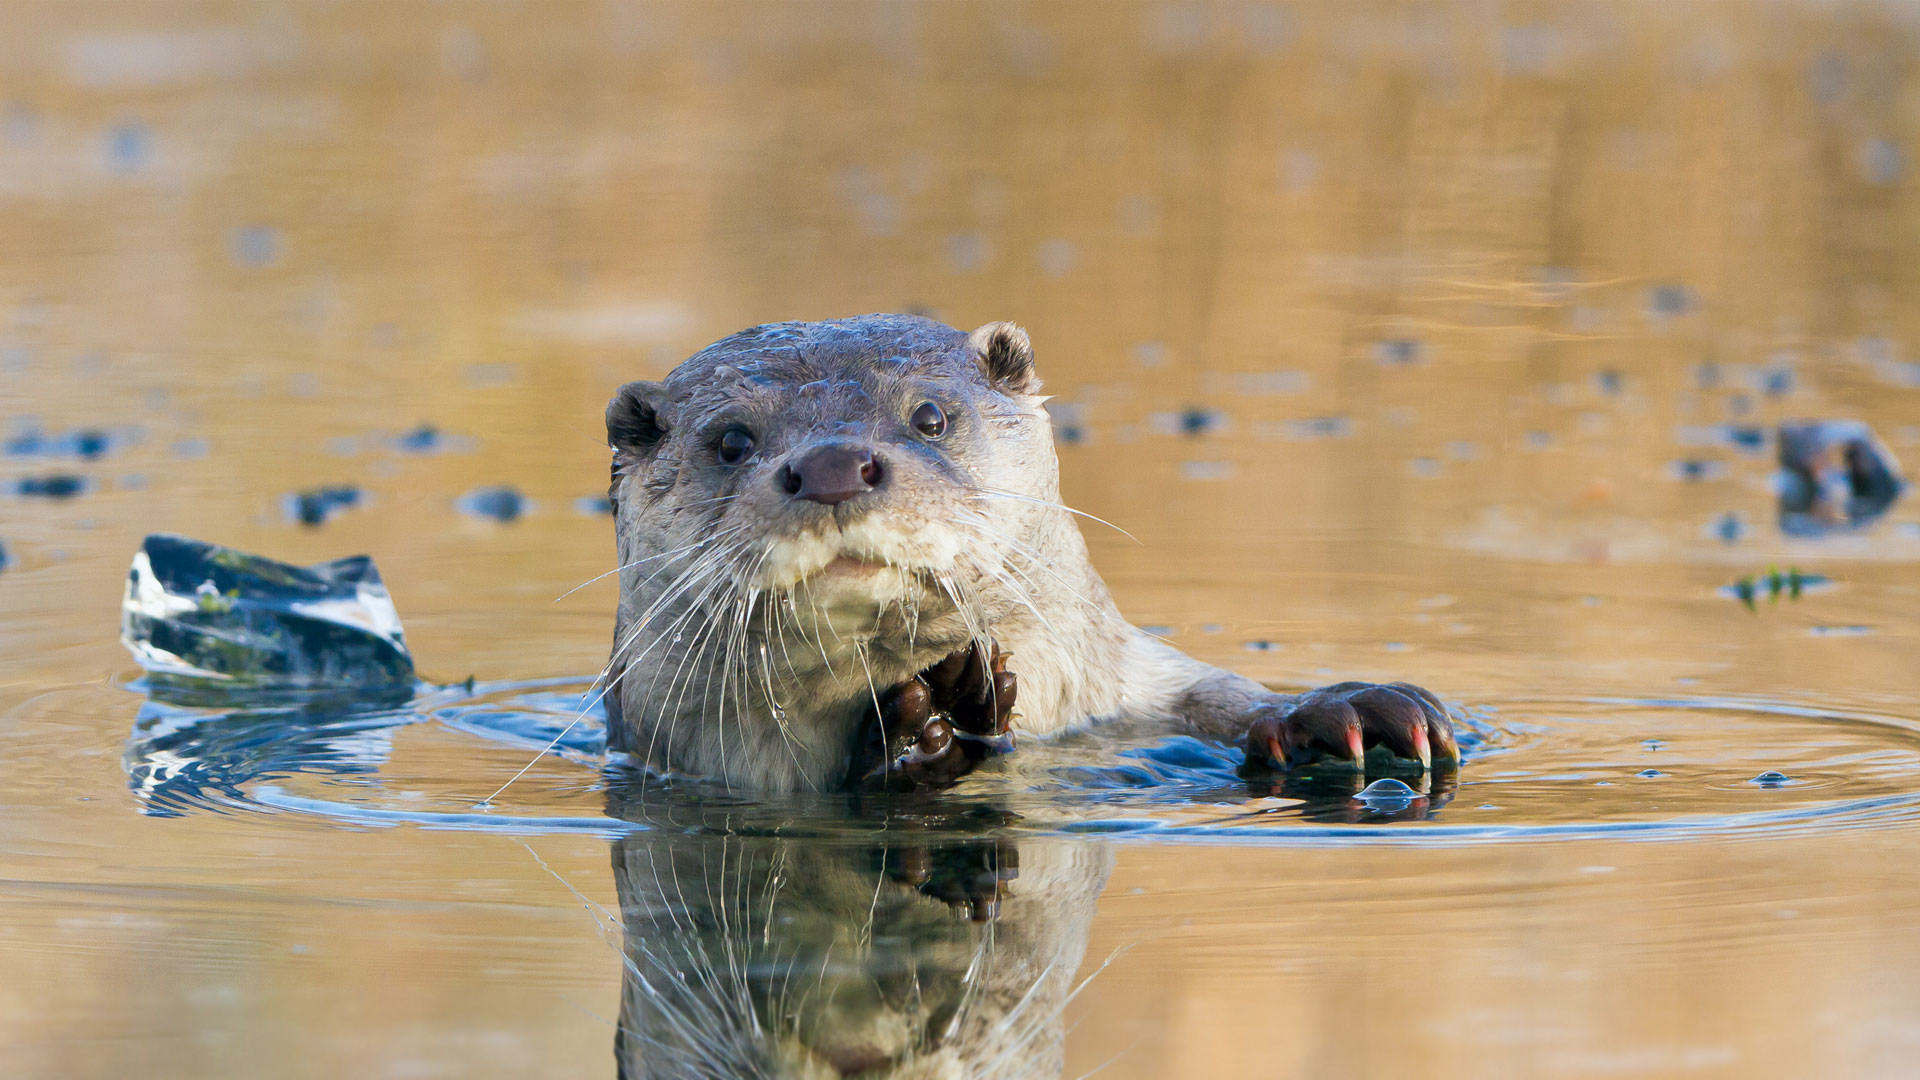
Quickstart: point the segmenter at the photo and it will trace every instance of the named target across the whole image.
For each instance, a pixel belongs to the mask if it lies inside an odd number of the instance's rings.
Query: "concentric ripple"
[[[583,679],[456,688],[425,687],[405,706],[277,705],[222,711],[146,702],[124,755],[130,786],[148,813],[237,812],[297,814],[352,826],[612,834],[661,827],[857,838],[901,815],[938,821],[967,809],[972,832],[987,809],[997,829],[1018,834],[1069,833],[1231,843],[1460,842],[1586,837],[1678,839],[1710,833],[1768,834],[1885,825],[1920,817],[1920,726],[1911,719],[1780,702],[1726,698],[1519,698],[1473,709],[1461,725],[1465,764],[1458,774],[1428,777],[1325,771],[1290,777],[1242,777],[1238,749],[1184,737],[1130,738],[1102,732],[1026,743],[1020,751],[938,797],[863,797],[817,794],[768,801],[702,782],[654,776],[600,753],[603,715]],[[531,763],[532,767],[490,802],[488,796]]]

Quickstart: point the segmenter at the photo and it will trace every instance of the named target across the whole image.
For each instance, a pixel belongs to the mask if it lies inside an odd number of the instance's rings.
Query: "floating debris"
[[[1739,599],[1749,610],[1756,610],[1758,599],[1763,596],[1770,602],[1777,602],[1784,594],[1788,599],[1797,600],[1806,590],[1831,584],[1831,579],[1822,575],[1804,572],[1793,566],[1784,572],[1770,567],[1764,575],[1742,577],[1719,591],[1723,594]]]
[[[122,641],[149,675],[164,684],[181,684],[208,691],[380,689],[411,685],[415,671],[393,603],[371,559],[361,555],[302,568],[186,537],[158,534],[148,536],[132,561],[122,605]]]
[[[462,496],[456,503],[458,509],[469,515],[487,518],[502,523],[511,523],[517,521],[529,511],[532,503],[515,489],[507,486],[495,486],[475,489]]]
[[[338,512],[362,505],[364,497],[360,489],[345,485],[334,485],[293,493],[283,497],[283,503],[287,517],[305,526],[314,527],[322,525]]]
[[[1781,530],[1789,535],[1807,537],[1864,527],[1879,519],[1899,498],[1906,486],[1896,459],[1865,423],[1847,420],[1784,422],[1779,427],[1778,513]]]

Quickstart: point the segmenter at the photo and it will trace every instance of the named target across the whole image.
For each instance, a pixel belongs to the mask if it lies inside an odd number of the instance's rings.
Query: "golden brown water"
[[[9,1076],[611,1076],[622,961],[552,871],[599,904],[614,905],[605,836],[560,830],[514,834],[239,805],[154,817],[130,791],[122,757],[142,702],[115,630],[125,564],[145,532],[178,531],[301,562],[366,550],[378,557],[425,673],[499,681],[590,675],[606,658],[611,584],[551,599],[612,565],[607,522],[573,506],[605,488],[600,413],[609,392],[744,324],[921,308],[961,327],[1011,317],[1030,328],[1061,424],[1065,498],[1140,538],[1089,527],[1090,544],[1124,610],[1200,656],[1287,686],[1395,676],[1481,708],[1497,733],[1435,819],[1385,835],[1029,837],[1036,849],[1106,844],[1115,862],[1089,932],[1086,970],[1122,951],[1069,1007],[1065,1075],[1123,1076],[1909,1076],[1920,1045],[1920,744],[1920,502],[1857,534],[1791,541],[1774,524],[1769,462],[1715,432],[1797,416],[1865,418],[1908,459],[1920,458],[1920,187],[1920,18],[1899,5],[293,5],[13,4],[0,39],[0,432],[105,427],[124,439],[101,458],[0,456],[5,479],[76,471],[94,487],[66,502],[0,494],[0,1053]],[[371,773],[276,776],[279,789],[360,807],[465,809],[530,756],[430,721],[396,729]],[[554,759],[511,790],[515,813],[593,818],[603,798],[592,768]],[[1837,584],[1748,612],[1717,589],[1775,564],[1819,571]],[[311,530],[287,520],[281,496],[326,482],[362,485],[372,502]],[[457,512],[461,493],[498,483],[526,492],[532,512],[505,526]],[[458,437],[445,453],[404,454],[391,439],[424,421]],[[1568,826],[1683,820],[1654,834],[1573,833]],[[1774,790],[1746,782],[1769,768],[1801,782]],[[1233,812],[1289,805],[1242,794]],[[1717,462],[1690,483],[1675,462]]]

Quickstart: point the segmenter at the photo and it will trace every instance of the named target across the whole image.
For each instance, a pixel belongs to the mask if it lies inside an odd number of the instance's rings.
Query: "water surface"
[[[1788,536],[1777,519],[1770,432],[1790,417],[1865,419],[1909,465],[1920,458],[1913,17],[1882,5],[1224,5],[187,7],[25,4],[0,42],[0,922],[0,1052],[20,1076],[601,1076],[639,1054],[665,1075],[751,1075],[747,1053],[856,1072],[891,1052],[910,1023],[947,1029],[987,1076],[1902,1076],[1920,1047],[1919,502],[1854,532]],[[1175,741],[1042,745],[943,804],[766,803],[602,769],[590,721],[485,809],[475,808],[571,719],[610,642],[611,583],[554,598],[612,566],[599,416],[611,389],[756,321],[906,309],[1030,328],[1056,413],[1066,500],[1139,538],[1089,525],[1088,541],[1124,612],[1197,655],[1289,688],[1353,678],[1410,678],[1468,709],[1475,744],[1456,782],[1383,802],[1331,782],[1249,785],[1220,749]],[[426,677],[478,685],[357,714],[205,713],[149,700],[115,634],[120,584],[141,535],[165,529],[305,563],[365,550],[378,558]],[[1774,566],[1831,582],[1748,609],[1727,588]],[[701,1041],[685,1030],[751,1035],[754,1009],[795,1018],[776,1039]]]

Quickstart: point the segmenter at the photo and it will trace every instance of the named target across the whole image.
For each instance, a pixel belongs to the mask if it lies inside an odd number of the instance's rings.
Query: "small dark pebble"
[[[1721,471],[1719,463],[1697,459],[1684,459],[1673,463],[1672,470],[1676,478],[1685,481],[1699,481],[1717,477]]]
[[[1265,640],[1250,640],[1243,645],[1248,651],[1261,652],[1271,652],[1278,651],[1282,646],[1276,642]]]
[[[1793,391],[1795,383],[1794,372],[1790,367],[1776,367],[1765,370],[1761,376],[1761,386],[1764,393],[1771,397],[1779,397],[1787,395]]]
[[[503,523],[515,522],[527,511],[527,500],[514,488],[503,486],[474,489],[461,497],[456,506],[463,512]]]
[[[1780,772],[1768,770],[1752,778],[1749,783],[1762,787],[1773,788],[1785,786],[1793,782],[1791,778]]]
[[[1605,370],[1596,374],[1596,382],[1602,393],[1609,395],[1618,395],[1624,388],[1624,378],[1620,372],[1611,370]]]
[[[1712,523],[1711,530],[1712,534],[1723,542],[1731,544],[1740,540],[1747,531],[1744,521],[1738,514],[1728,512],[1723,514]]]
[[[1085,438],[1084,430],[1080,426],[1068,424],[1059,426],[1057,432],[1062,442],[1069,445],[1075,445],[1083,442]]]
[[[86,478],[73,474],[49,474],[42,476],[20,478],[15,484],[15,491],[18,495],[61,500],[73,498],[85,492],[89,486]]]
[[[334,485],[299,492],[285,497],[288,516],[303,525],[313,527],[322,525],[339,511],[359,506],[364,498],[360,489],[345,485]]]
[[[1767,434],[1761,427],[1746,425],[1728,425],[1725,429],[1725,434],[1729,443],[1737,448],[1750,453],[1757,453],[1764,449],[1767,443]]]
[[[1179,414],[1179,427],[1182,434],[1193,436],[1204,434],[1221,426],[1222,417],[1219,412],[1198,407],[1188,407]]]
[[[430,453],[442,448],[445,442],[444,434],[435,425],[423,424],[397,437],[395,443],[400,450],[411,453]]]
[[[1422,358],[1422,346],[1419,341],[1411,339],[1387,339],[1375,343],[1373,350],[1376,360],[1381,363],[1390,365],[1401,366],[1418,363]]]

